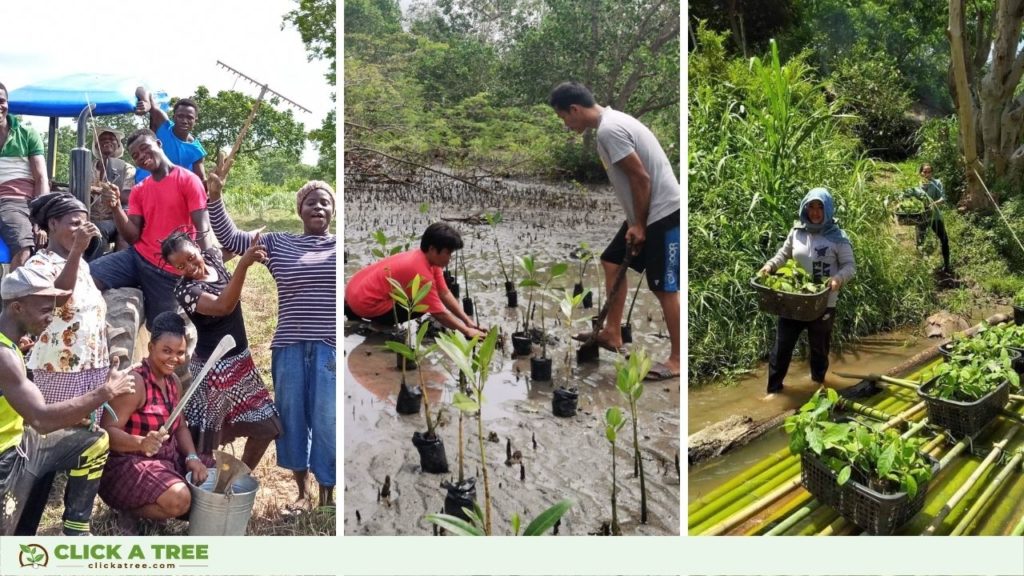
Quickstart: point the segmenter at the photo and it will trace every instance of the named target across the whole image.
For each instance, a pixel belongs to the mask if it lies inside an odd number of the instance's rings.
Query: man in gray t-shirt
[[[625,213],[626,221],[601,256],[608,289],[613,285],[615,276],[629,246],[633,255],[630,267],[646,275],[648,284],[662,307],[671,341],[671,353],[668,359],[654,364],[648,376],[652,381],[678,377],[680,369],[680,316],[679,291],[681,267],[680,242],[680,187],[668,158],[654,134],[635,118],[610,108],[597,105],[591,92],[580,83],[566,82],[554,88],[548,101],[568,129],[581,133],[589,128],[596,131],[598,153]],[[605,323],[596,336],[597,342],[605,349],[622,352],[621,322],[627,290],[620,290],[614,296],[609,293],[609,308]]]

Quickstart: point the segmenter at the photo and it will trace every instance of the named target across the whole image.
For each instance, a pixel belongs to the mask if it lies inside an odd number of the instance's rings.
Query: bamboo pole
[[[809,515],[822,505],[818,500],[813,499],[788,517],[786,519],[764,534],[766,536],[775,536],[782,535],[794,526],[800,521]]]
[[[724,483],[703,496],[690,503],[688,509],[692,526],[693,520],[693,515],[701,509],[775,465],[783,461],[796,458],[789,453],[789,448],[783,448],[767,457],[753,466]]]
[[[1024,457],[1024,453],[1018,451],[991,482],[989,482],[986,488],[971,507],[967,510],[964,516],[949,534],[951,536],[956,536],[964,534],[970,527],[973,523],[976,517],[985,509],[992,497],[1020,464]]]
[[[755,501],[724,520],[698,533],[702,535],[719,535],[724,533],[737,525],[751,516],[762,510],[783,496],[790,491],[800,486],[800,478],[797,477],[787,481],[760,499]]]
[[[771,513],[767,515],[759,522],[746,531],[743,535],[757,535],[769,530],[782,520],[786,518],[795,511],[809,502],[813,500],[813,496],[805,490],[801,491],[796,491],[795,495],[783,504],[778,505]]]
[[[690,512],[688,526],[692,528],[705,522],[736,501],[748,495],[764,484],[773,480],[785,472],[794,468],[799,471],[799,459],[794,456],[790,456],[765,469],[760,470],[759,473],[737,485],[727,492],[709,502],[698,510]]]
[[[1005,447],[1016,436],[1018,429],[1014,427],[1000,442],[996,443],[978,467],[961,487],[946,502],[922,534],[928,536],[935,535],[944,520],[981,478],[1002,452]]]

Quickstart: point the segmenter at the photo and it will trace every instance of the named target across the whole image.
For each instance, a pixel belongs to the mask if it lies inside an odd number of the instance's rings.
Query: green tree
[[[307,50],[309,60],[326,60],[329,66],[326,78],[332,88],[331,101],[335,102],[336,70],[336,0],[296,0],[299,6],[286,14],[282,25],[291,24],[298,30]],[[321,178],[333,181],[336,173],[336,137],[337,131],[335,111],[331,110],[319,128],[309,132],[309,139],[314,142],[319,152],[318,171]],[[369,4],[371,0],[345,2],[347,18],[350,5]],[[396,4],[390,0],[376,0],[378,4]]]

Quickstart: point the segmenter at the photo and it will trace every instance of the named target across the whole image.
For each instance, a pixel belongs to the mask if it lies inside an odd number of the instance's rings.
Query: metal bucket
[[[190,489],[192,500],[189,521],[189,536],[199,536],[244,535],[253,509],[259,484],[257,480],[250,475],[244,475],[235,480],[228,494],[213,493],[217,478],[217,468],[209,468],[207,478],[201,486],[192,485],[190,471],[186,476],[186,482]]]

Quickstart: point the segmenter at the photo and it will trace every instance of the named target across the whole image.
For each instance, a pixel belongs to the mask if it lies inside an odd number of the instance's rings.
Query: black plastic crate
[[[918,391],[921,398],[925,401],[929,422],[945,429],[956,439],[975,435],[998,415],[1009,399],[1009,381],[1005,381],[997,388],[978,400],[971,402],[964,402],[942,399],[930,395],[930,391],[935,387],[936,377],[923,384]]]
[[[832,507],[845,519],[858,526],[868,533],[876,535],[890,535],[923,509],[928,482],[922,483],[913,499],[905,492],[883,494],[872,489],[851,478],[845,485],[841,486],[837,483],[837,473],[833,471],[812,452],[806,450],[802,455],[801,477],[804,487],[821,503]],[[938,469],[938,464],[931,456],[924,455],[932,464],[933,477]]]
[[[912,226],[916,226],[924,224],[928,221],[929,214],[928,210],[916,213],[906,213],[896,212],[895,215],[898,223],[902,225]]]
[[[1012,306],[1015,325],[1024,325],[1024,307],[1013,305]]]
[[[1011,365],[1015,372],[1019,374],[1024,374],[1024,348],[1008,346],[1011,361]],[[949,362],[952,355],[953,342],[948,342],[939,346],[940,355],[944,357],[944,361]]]
[[[816,294],[796,294],[776,291],[758,283],[755,278],[750,280],[750,284],[757,293],[759,310],[774,315],[800,321],[812,321],[822,317],[827,307],[830,291],[828,287]]]

